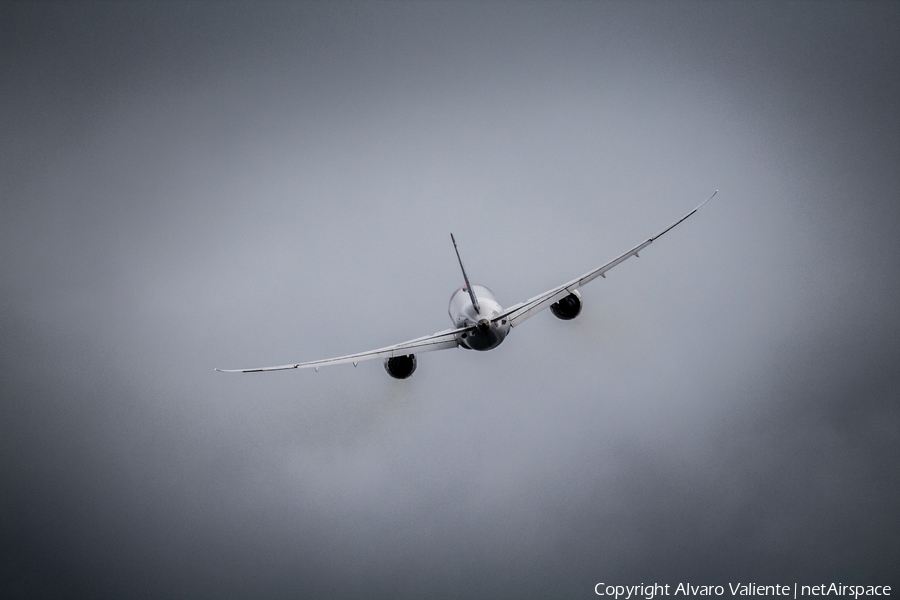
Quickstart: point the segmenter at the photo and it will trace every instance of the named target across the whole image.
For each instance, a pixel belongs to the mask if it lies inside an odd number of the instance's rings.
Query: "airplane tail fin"
[[[480,313],[480,308],[472,286],[470,284],[460,257],[455,239],[451,231],[451,238],[463,275],[466,287],[473,305],[477,313]]]

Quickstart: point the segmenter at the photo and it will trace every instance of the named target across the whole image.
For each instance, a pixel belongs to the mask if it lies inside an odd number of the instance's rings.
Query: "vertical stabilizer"
[[[451,231],[451,237],[464,278],[466,289],[467,289],[474,308],[476,309],[476,313],[480,313],[480,308],[472,286],[470,284],[460,257],[455,239]]]

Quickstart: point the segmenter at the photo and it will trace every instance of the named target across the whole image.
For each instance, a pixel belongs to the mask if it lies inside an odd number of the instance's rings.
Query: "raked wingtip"
[[[712,195],[706,200],[697,207],[697,209],[698,209],[702,207],[716,196],[718,192],[717,188]]]

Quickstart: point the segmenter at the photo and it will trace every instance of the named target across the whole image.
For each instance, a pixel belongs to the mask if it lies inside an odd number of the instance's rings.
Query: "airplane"
[[[598,277],[605,278],[607,272],[632,256],[639,257],[639,252],[694,214],[717,194],[717,189],[714,194],[686,215],[646,240],[610,261],[566,283],[505,309],[499,304],[492,291],[483,285],[471,284],[463,265],[453,233],[451,237],[465,283],[453,293],[450,299],[448,311],[453,327],[437,333],[379,349],[328,359],[261,368],[224,370],[216,368],[219,372],[242,373],[312,368],[317,372],[320,367],[353,362],[354,368],[360,361],[383,358],[385,371],[394,379],[405,379],[411,376],[418,366],[415,354],[460,347],[480,351],[488,351],[500,345],[512,329],[549,306],[553,316],[563,320],[572,320],[582,311],[582,300],[578,289]]]

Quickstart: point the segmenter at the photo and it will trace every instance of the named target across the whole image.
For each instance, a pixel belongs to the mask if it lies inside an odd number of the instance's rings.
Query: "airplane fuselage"
[[[483,285],[473,284],[472,288],[478,304],[478,310],[473,304],[466,286],[462,286],[455,291],[450,300],[448,310],[450,318],[455,328],[477,326],[473,330],[459,335],[457,339],[460,345],[465,348],[483,351],[492,349],[500,345],[510,331],[510,322],[505,318],[498,321],[492,321],[502,312],[502,308],[490,290]]]

